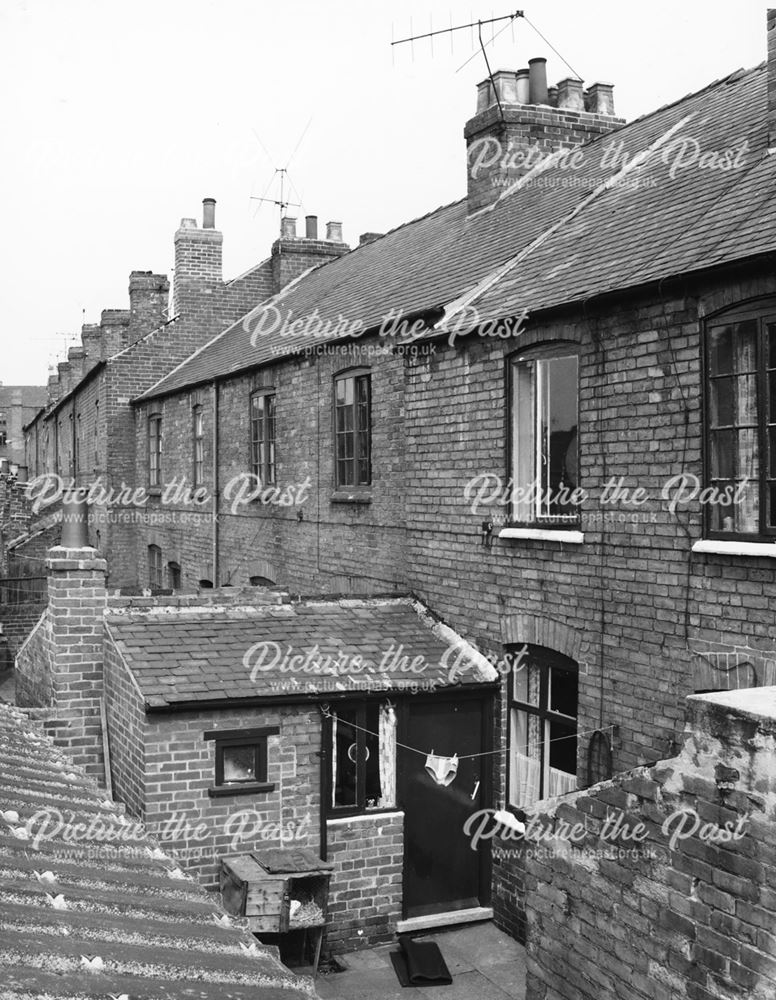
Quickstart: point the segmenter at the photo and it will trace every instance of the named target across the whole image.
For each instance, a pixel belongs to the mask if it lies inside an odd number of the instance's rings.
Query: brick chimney
[[[168,317],[169,293],[170,285],[166,275],[156,274],[149,271],[134,271],[130,273],[129,284],[130,320],[128,334],[128,343],[133,343],[162,325]]]
[[[582,81],[567,77],[555,87],[547,88],[545,59],[529,60],[529,70],[499,71],[478,85],[476,114],[465,126],[464,133],[467,145],[467,189],[469,214],[475,212],[493,202],[513,183],[550,153],[563,148],[572,148],[618,128],[625,120],[614,116],[613,89],[611,84],[595,83],[585,93]]]
[[[84,324],[81,329],[81,342],[85,353],[84,368],[84,374],[88,373],[99,361],[101,357],[101,327],[97,324]]]
[[[317,233],[318,225],[317,216],[307,216],[305,220],[305,237],[296,237],[296,219],[289,217],[282,217],[280,238],[274,242],[271,250],[273,294],[276,294],[291,281],[312,267],[337,258],[349,252],[350,248],[342,239],[342,224],[329,222],[327,226],[327,240],[319,239]]]
[[[110,309],[104,309],[101,313],[100,329],[101,333],[101,359],[106,360],[127,346],[128,338],[127,333],[130,321],[130,314],[128,310]]]
[[[203,200],[203,228],[198,230],[196,220],[189,218],[182,219],[174,238],[175,252],[175,264],[173,288],[173,312],[174,316],[191,317],[216,309],[220,291],[223,287],[222,256],[223,234],[215,228],[215,199],[208,198]]]
[[[776,8],[768,8],[767,13],[767,110],[768,144],[769,149],[776,150]]]
[[[103,689],[103,613],[105,609],[105,559],[98,559],[96,550],[90,547],[68,548],[58,546],[48,550],[46,564],[48,579],[48,606],[40,646],[36,634],[26,655],[20,656],[17,662],[23,704],[40,704],[42,694],[51,708],[51,721],[45,726],[59,745],[67,749],[75,762],[84,766],[88,773],[103,781],[105,776],[100,715],[100,705]],[[63,519],[67,511],[67,504],[63,504]]]
[[[82,346],[78,345],[74,345],[69,348],[67,358],[70,367],[71,385],[74,387],[79,383],[85,371],[85,366],[86,356]]]

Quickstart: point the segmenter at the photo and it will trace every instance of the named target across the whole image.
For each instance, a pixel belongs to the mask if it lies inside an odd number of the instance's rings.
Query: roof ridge
[[[714,80],[697,90],[689,92],[683,96],[628,121],[613,132],[618,132],[639,123],[704,93],[729,82],[735,82],[764,68],[767,64],[764,62],[748,69],[740,67],[721,77]],[[581,145],[588,146],[605,139],[614,133],[610,132],[595,137],[588,142]]]
[[[153,384],[131,400],[132,403],[147,397],[168,378],[181,369],[222,337],[246,321],[259,307],[265,307],[282,298],[284,294],[311,272],[321,265],[314,265],[297,276],[276,294],[258,303],[236,320],[220,331],[209,340],[191,353],[182,361]]]

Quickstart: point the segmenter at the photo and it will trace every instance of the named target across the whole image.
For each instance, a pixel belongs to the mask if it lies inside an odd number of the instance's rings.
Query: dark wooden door
[[[459,696],[453,699],[412,697],[405,704],[401,742],[430,754],[459,757],[458,771],[448,786],[437,784],[425,769],[425,756],[402,748],[398,748],[399,776],[399,802],[405,813],[403,898],[405,918],[486,905],[489,897],[489,854],[482,844],[474,852],[464,831],[465,822],[476,810],[490,806],[491,758],[487,756],[468,757],[490,749],[490,698]]]

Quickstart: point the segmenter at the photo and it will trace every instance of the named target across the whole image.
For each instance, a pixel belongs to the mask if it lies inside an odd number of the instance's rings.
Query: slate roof
[[[272,304],[290,322],[315,315],[332,327],[343,318],[366,329],[378,329],[392,309],[408,318],[442,309],[465,295],[472,295],[481,319],[517,315],[583,299],[613,289],[623,289],[684,272],[776,250],[776,156],[767,156],[766,105],[767,70],[764,65],[748,71],[739,71],[582,147],[584,163],[575,170],[554,161],[536,177],[509,190],[491,207],[468,217],[466,200],[445,206],[314,270],[286,289]],[[324,339],[297,334],[250,337],[264,304],[245,325],[241,319],[138,398],[148,398],[174,392],[186,386],[264,364]],[[672,143],[687,139],[699,142],[700,152],[723,152],[747,141],[748,151],[736,168],[723,170],[689,168],[670,171],[676,157],[663,162],[660,155]],[[635,157],[654,147],[650,161],[633,167]],[[621,143],[618,156],[603,157],[605,149]],[[604,187],[616,178],[625,183]],[[685,158],[693,152],[688,141]],[[623,174],[623,161],[632,163]]]
[[[19,709],[0,702],[0,995],[7,1000],[39,1000],[125,997],[134,1000],[295,1000],[315,996],[311,980],[297,978],[232,920],[229,928],[215,924],[225,916],[215,898],[181,875],[175,863],[102,793]],[[76,839],[72,835],[78,824],[99,824],[118,840]],[[67,825],[53,836],[40,836],[43,819],[32,819],[44,808],[50,810],[49,830],[53,835],[60,815]],[[102,968],[89,971],[84,959]]]
[[[306,602],[232,610],[201,610],[195,613],[173,612],[160,607],[155,611],[108,614],[107,629],[144,696],[148,709],[183,704],[304,694],[410,690],[422,685],[425,689],[450,686],[457,683],[495,680],[495,671],[473,663],[458,677],[450,675],[458,659],[447,654],[454,643],[472,649],[450,630],[422,618],[409,599],[310,601]]]

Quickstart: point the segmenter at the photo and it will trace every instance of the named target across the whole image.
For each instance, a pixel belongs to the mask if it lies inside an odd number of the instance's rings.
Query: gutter
[[[470,694],[500,689],[500,679],[492,681],[440,686],[432,692],[420,692],[415,695],[408,689],[387,688],[379,690],[367,690],[351,689],[344,691],[333,691],[286,693],[274,695],[255,695],[243,697],[230,697],[219,699],[179,701],[162,704],[152,704],[145,702],[144,708],[146,715],[172,714],[189,711],[206,711],[240,709],[253,707],[347,701],[356,698],[361,700],[371,697],[381,699],[408,694],[414,696],[457,693]]]

